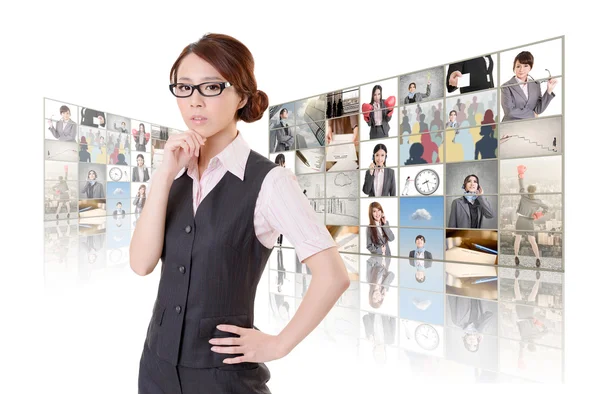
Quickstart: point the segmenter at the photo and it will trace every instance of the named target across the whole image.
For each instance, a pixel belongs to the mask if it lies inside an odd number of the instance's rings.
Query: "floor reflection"
[[[351,285],[311,336],[323,351],[343,356],[342,362],[358,362],[376,365],[408,365],[398,369],[398,378],[417,379],[430,376],[444,382],[563,382],[563,327],[564,273],[533,269],[430,261],[424,264],[407,259],[353,254],[345,256],[351,263]],[[61,220],[45,223],[45,280],[48,287],[66,284],[84,284],[99,280],[109,283],[113,275],[129,274],[129,244],[135,225],[135,217],[122,218],[88,218],[80,220]],[[295,314],[310,284],[312,272],[297,259],[293,248],[275,247],[260,285],[267,296],[256,300],[256,306],[268,308],[268,325],[272,332],[280,332]]]

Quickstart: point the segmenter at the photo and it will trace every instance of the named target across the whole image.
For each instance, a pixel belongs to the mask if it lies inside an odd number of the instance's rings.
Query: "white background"
[[[66,284],[44,289],[43,272],[43,96],[176,128],[184,128],[174,99],[167,89],[169,69],[183,47],[207,32],[222,32],[241,39],[254,54],[259,89],[266,91],[273,103],[287,102],[480,55],[566,34],[565,96],[566,132],[566,239],[565,380],[577,386],[596,381],[598,342],[597,337],[598,267],[587,246],[594,245],[597,209],[581,213],[582,207],[573,203],[582,196],[576,191],[597,169],[598,130],[589,125],[598,59],[596,14],[582,1],[556,2],[462,1],[453,5],[445,1],[412,2],[380,1],[376,3],[305,1],[294,6],[286,2],[163,2],[157,7],[148,2],[76,1],[59,2],[11,2],[2,6],[0,81],[3,92],[0,105],[3,120],[12,130],[4,129],[4,148],[0,160],[3,182],[2,262],[0,269],[2,316],[0,393],[136,393],[138,361],[159,277],[157,272],[145,278],[122,274],[108,286],[103,281],[76,288]],[[403,388],[414,384],[427,391],[428,379],[386,380],[370,378],[375,374],[394,376],[397,369],[358,364],[353,367],[336,363],[321,349],[302,344],[285,358],[271,363],[271,388],[275,393],[334,392],[359,392]],[[252,125],[238,125],[251,147],[267,155],[268,113],[262,119]],[[335,40],[323,22],[330,19],[343,37]],[[502,392],[530,392],[530,386],[502,387]],[[399,36],[413,35],[411,46],[396,46]],[[291,56],[289,43],[298,43],[303,56]],[[443,393],[468,390],[462,385],[439,388]],[[426,17],[413,18],[412,28],[400,28],[411,16],[422,15],[426,6]],[[352,27],[359,23],[369,24],[368,35]],[[30,210],[9,209],[17,200]],[[563,392],[566,388],[556,385],[543,392]],[[26,176],[13,176],[16,164]],[[124,87],[136,87],[130,95],[125,93]],[[26,160],[22,154],[24,146],[30,154]],[[499,389],[486,386],[486,393]],[[7,185],[17,192],[5,192]],[[465,376],[474,376],[471,368]]]

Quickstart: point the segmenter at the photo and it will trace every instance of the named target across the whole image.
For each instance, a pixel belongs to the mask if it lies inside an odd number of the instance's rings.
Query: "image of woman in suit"
[[[533,250],[536,260],[536,268],[541,266],[539,249],[535,238],[534,227],[534,221],[540,218],[548,212],[549,207],[541,200],[535,197],[536,185],[529,185],[525,189],[524,178],[527,167],[523,165],[517,166],[519,186],[519,193],[521,193],[519,204],[517,208],[517,221],[515,227],[516,232],[514,245],[515,257],[515,264],[519,265],[520,263],[518,255],[519,253],[521,238],[524,232]]]
[[[135,198],[134,199],[133,204],[135,208],[134,211],[136,219],[136,221],[139,217],[142,211],[145,204],[146,198],[146,186],[144,185],[140,185],[138,189],[138,191]]]
[[[56,126],[53,125],[53,122],[50,118],[48,121],[48,128],[56,139],[60,141],[76,141],[77,133],[77,124],[72,120],[70,118],[71,115],[70,110],[67,106],[63,105],[60,108],[60,114],[63,118],[56,122]]]
[[[412,81],[409,85],[409,94],[405,97],[404,102],[404,104],[408,104],[422,101],[425,98],[429,97],[429,96],[431,92],[431,82],[429,81],[428,80],[426,89],[426,93],[415,92],[416,90],[416,83]]]
[[[396,196],[396,188],[395,173],[393,169],[385,167],[387,156],[387,147],[383,144],[376,144],[373,150],[372,162],[370,164],[369,168],[365,173],[365,178],[363,186],[363,193],[373,197],[388,196]]]
[[[362,106],[363,118],[370,127],[370,139],[374,139],[388,137],[390,128],[389,123],[392,117],[396,100],[395,96],[388,97],[385,101],[382,98],[383,94],[381,85],[375,85],[372,90],[372,94],[370,103],[363,103]]]
[[[547,87],[546,91],[542,96],[540,84],[528,75],[533,66],[534,60],[533,55],[527,51],[521,51],[515,58],[513,64],[513,69],[515,76],[502,85],[501,92],[502,93],[501,102],[504,113],[502,121],[507,121],[514,120],[535,118],[544,111],[555,96],[553,90],[557,83],[557,80],[552,78],[547,81]]]
[[[289,124],[283,121],[288,118],[288,110],[284,108],[280,110],[279,117],[279,122],[276,127],[280,127],[276,132],[277,145],[275,151],[289,151],[294,144],[294,138],[289,129]]]
[[[474,353],[478,351],[483,338],[482,333],[490,322],[494,315],[492,311],[484,311],[483,302],[477,299],[463,297],[449,296],[448,300],[450,316],[452,323],[463,330],[463,344],[466,350]]]
[[[387,291],[395,276],[394,273],[389,271],[389,266],[391,261],[391,257],[373,256],[367,260],[367,280],[369,284],[369,303],[372,308],[380,308],[384,300]]]
[[[491,205],[487,199],[483,196],[484,192],[479,182],[477,175],[471,174],[464,179],[462,187],[464,191],[464,195],[453,200],[448,224],[448,228],[481,228],[482,222],[484,217],[489,219],[494,218],[495,214]]]
[[[135,137],[136,150],[139,151],[145,152],[146,150],[146,145],[148,141],[146,137],[145,128],[145,124],[141,123],[140,122],[138,131],[136,136]]]
[[[275,159],[275,164],[285,168],[285,155],[281,153],[277,155]],[[283,234],[280,234],[277,239],[277,243],[280,247],[282,244]]]
[[[97,181],[97,173],[93,170],[89,170],[86,183],[84,187],[81,192],[85,197],[90,198],[105,198],[105,193],[103,184]]]
[[[138,154],[136,159],[137,161],[137,167],[134,168],[132,172],[132,182],[146,182],[149,180],[149,176],[148,167],[145,166],[144,162],[145,160],[143,154]]]
[[[394,240],[395,237],[389,226],[389,223],[386,219],[381,205],[376,202],[372,202],[369,206],[369,224],[371,226],[366,228],[367,248],[372,254],[377,254],[391,256],[391,252],[389,249],[389,242]]]

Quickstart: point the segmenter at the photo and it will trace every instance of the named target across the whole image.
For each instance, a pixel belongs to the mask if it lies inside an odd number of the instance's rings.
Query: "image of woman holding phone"
[[[484,217],[490,219],[496,215],[489,201],[483,196],[484,192],[480,184],[477,175],[471,174],[464,179],[462,187],[464,191],[464,195],[453,200],[451,207],[450,215],[448,223],[448,228],[481,228],[482,222]]]
[[[285,155],[281,153],[277,155],[275,159],[275,164],[285,168]],[[284,234],[279,234],[278,238],[277,239],[277,245],[280,246],[282,245],[283,235]]]
[[[105,193],[103,184],[97,181],[97,173],[93,170],[88,170],[87,180],[84,187],[80,192],[87,198],[105,198]]]
[[[292,173],[251,149],[237,128],[238,121],[251,123],[261,119],[269,104],[267,95],[258,89],[254,73],[254,59],[247,47],[236,39],[227,35],[211,33],[184,47],[171,69],[169,86],[188,129],[184,133],[171,134],[165,145],[162,164],[153,174],[146,201],[130,243],[130,267],[141,276],[151,274],[161,259],[160,282],[139,365],[138,393],[269,393],[270,372],[265,363],[285,356],[316,328],[350,284],[348,274],[335,242],[306,199]],[[294,247],[299,260],[311,268],[312,275],[310,285],[293,317],[278,335],[267,334],[254,327],[254,304],[257,287],[279,234],[284,234]]]
[[[373,254],[391,256],[391,252],[389,248],[389,242],[394,241],[395,237],[389,226],[389,223],[386,219],[381,205],[376,202],[372,202],[369,206],[369,225],[366,229],[367,249]]]
[[[534,225],[534,221],[546,214],[549,208],[542,200],[536,198],[535,193],[537,189],[535,185],[530,185],[525,188],[524,178],[527,168],[523,165],[517,166],[519,186],[520,200],[517,209],[517,221],[514,229],[518,231],[515,235],[514,249],[515,253],[515,264],[519,266],[520,262],[518,255],[520,247],[521,239],[523,235],[527,236],[529,242],[536,258],[535,264],[537,268],[541,266],[540,255],[539,249],[535,238]]]
[[[387,156],[387,147],[383,144],[376,144],[373,150],[372,162],[370,163],[369,168],[365,173],[365,178],[362,191],[369,196],[373,196],[377,197],[384,196],[396,196],[396,188],[395,173],[393,169],[385,167]]]
[[[133,201],[134,209],[136,220],[139,219],[140,215],[143,210],[146,200],[146,186],[144,185],[140,185],[137,192],[136,196]]]
[[[511,79],[502,85],[501,90],[501,103],[504,113],[502,121],[518,120],[523,119],[531,119],[539,116],[548,106],[551,101],[555,96],[553,91],[557,83],[557,79],[551,78],[547,81],[546,91],[542,96],[540,82],[535,81],[529,74],[533,67],[534,61],[533,55],[527,51],[521,51],[515,58],[513,64],[513,70],[515,74]]]

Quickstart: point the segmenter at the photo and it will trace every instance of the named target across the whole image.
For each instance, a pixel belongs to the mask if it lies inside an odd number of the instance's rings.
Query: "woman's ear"
[[[241,100],[239,105],[238,106],[238,110],[244,107],[246,104],[248,100],[248,96],[245,95],[243,99]]]

